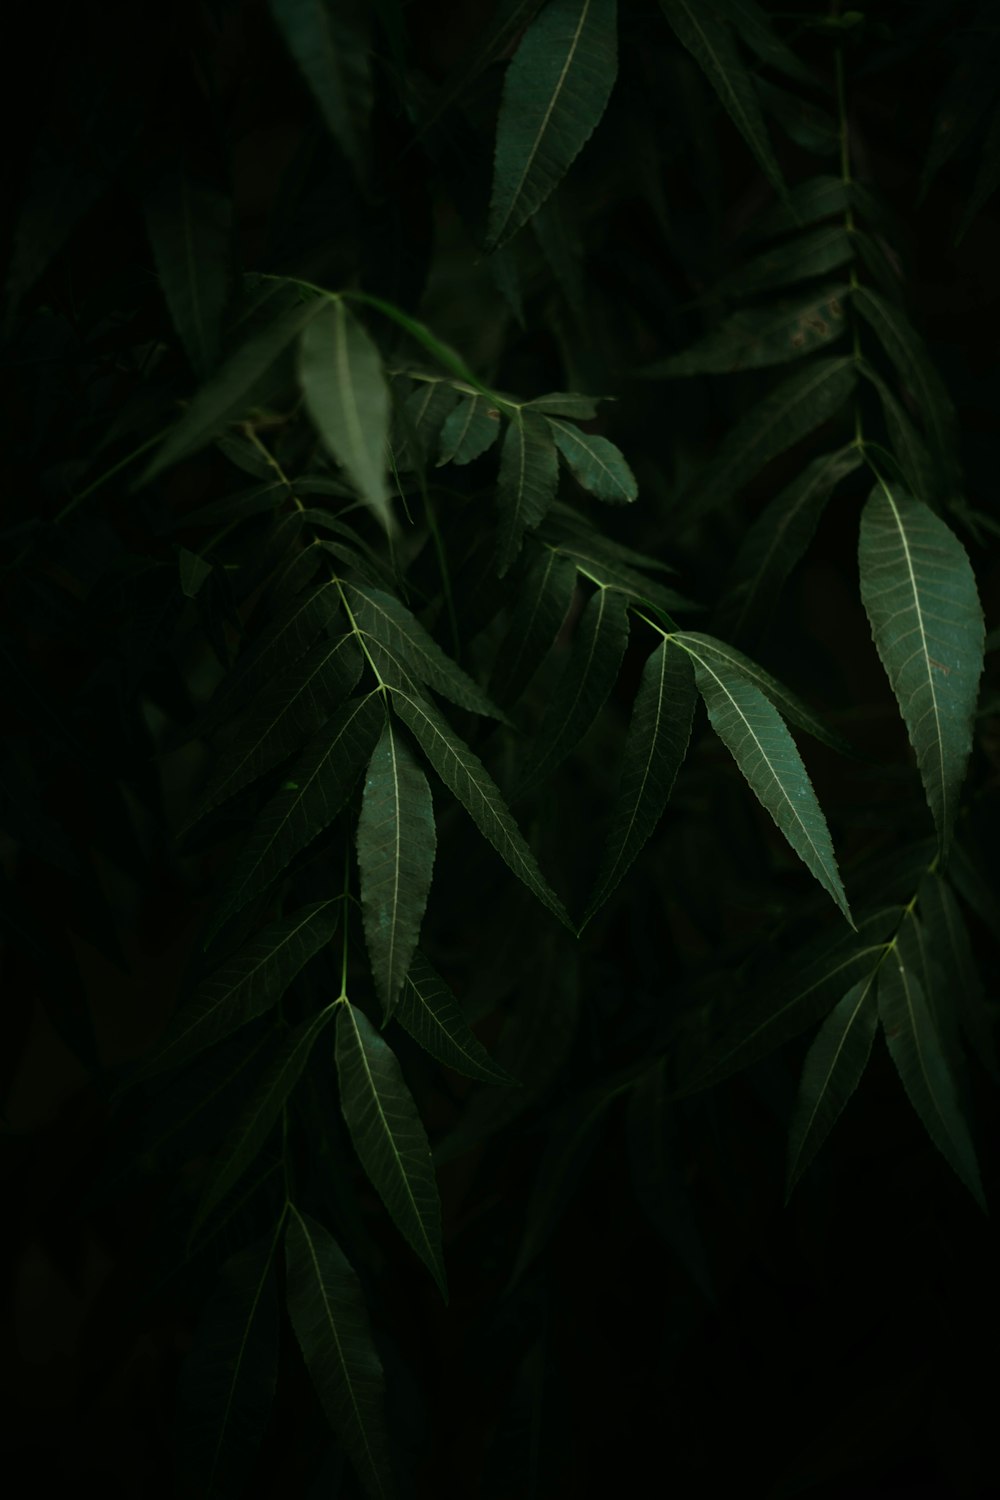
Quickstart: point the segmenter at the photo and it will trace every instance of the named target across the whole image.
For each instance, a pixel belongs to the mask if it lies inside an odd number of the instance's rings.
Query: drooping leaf
[[[468,813],[480,831],[517,877],[566,927],[571,925],[562,903],[546,882],[499,790],[479,759],[454,732],[443,717],[427,700],[394,687],[392,696],[395,709],[411,731],[440,778]]]
[[[218,1286],[211,1296],[178,1376],[180,1474],[187,1493],[212,1496],[239,1493],[248,1481],[270,1415],[277,1379],[279,1326],[274,1261],[277,1234],[273,1232],[230,1258],[222,1267]]]
[[[920,887],[919,908],[933,952],[937,955],[947,977],[948,991],[946,999],[953,1002],[961,1025],[980,1061],[996,1082],[1000,1080],[1000,1069],[994,1032],[997,1007],[988,1005],[972,946],[959,904],[946,880],[938,872],[926,876]]]
[[[442,425],[438,467],[451,463],[461,466],[470,463],[487,451],[499,435],[501,425],[499,410],[491,406],[486,398],[478,394],[464,394]]]
[[[360,1281],[334,1238],[321,1224],[291,1204],[286,1238],[287,1302],[291,1324],[322,1407],[368,1494],[376,1500],[389,1500],[395,1494],[384,1409],[384,1379],[380,1358],[372,1335]]]
[[[440,1062],[469,1077],[492,1084],[515,1085],[515,1080],[493,1060],[470,1028],[453,994],[419,949],[415,954],[394,1011],[394,1017],[417,1043]]]
[[[879,396],[893,456],[897,463],[905,483],[915,497],[926,504],[932,504],[941,492],[940,479],[925,442],[903,407],[887,383],[863,358],[859,363],[859,373],[872,384]]]
[[[285,305],[275,318],[253,334],[225,360],[216,373],[196,394],[175,426],[157,450],[138,481],[140,485],[146,483],[167,468],[203,447],[228,425],[244,416],[259,396],[262,386],[276,366],[280,358],[323,308],[321,299],[314,299]]]
[[[837,152],[839,144],[839,130],[837,120],[833,114],[801,96],[758,75],[755,80],[757,93],[761,106],[772,117],[791,140],[811,154],[822,156],[832,156]]]
[[[597,397],[565,392],[551,392],[535,398],[526,403],[526,408],[537,411],[550,416],[565,417],[579,422],[594,419],[597,414],[597,405],[599,401],[613,399],[609,397]]]
[[[326,0],[269,0],[269,7],[276,26],[309,87],[329,131],[358,176],[364,178],[367,166],[369,123],[373,98],[368,42],[358,26],[362,11]]]
[[[337,1007],[334,1003],[292,1029],[275,1049],[273,1057],[249,1098],[244,1112],[222,1143],[214,1157],[191,1230],[192,1238],[212,1211],[226,1198],[256,1159],[279,1120],[284,1106],[307,1064],[313,1047]]]
[[[393,1051],[360,1010],[345,1002],[339,1006],[336,1039],[336,1060],[342,1111],[361,1164],[403,1236],[429,1269],[444,1297],[448,1296],[442,1255],[440,1202],[426,1133]]]
[[[543,540],[574,563],[577,572],[599,587],[621,594],[629,601],[644,603],[668,617],[675,611],[698,610],[702,608],[674,590],[642,574],[623,560],[619,549],[607,546],[605,539],[596,534],[586,536],[576,532],[566,534],[561,524],[545,527],[540,534]]]
[[[800,858],[850,922],[850,914],[826,822],[797,749],[776,709],[755,685],[687,636],[683,646],[692,656],[697,686],[703,697],[712,726],[723,740],[756,796]]]
[[[800,297],[779,302],[765,308],[751,308],[739,310],[688,350],[643,368],[639,373],[645,378],[669,378],[705,373],[725,373],[786,363],[811,353],[841,336],[844,330],[845,303],[850,289],[843,285],[828,285]]]
[[[919,407],[933,457],[944,482],[954,489],[958,486],[957,436],[954,407],[947,389],[930,359],[923,342],[903,312],[869,287],[860,287],[855,292],[852,305],[870,326],[907,387],[912,391]]]
[[[850,358],[822,358],[790,377],[748,411],[723,438],[713,459],[695,482],[692,493],[681,500],[677,519],[680,523],[715,506],[724,504],[769,462],[831,418],[845,404],[856,384],[855,362]]]
[[[265,805],[256,818],[250,834],[234,865],[235,875],[222,900],[214,931],[271,885],[297,854],[334,821],[346,802],[371,753],[384,718],[384,710],[378,692],[345,703],[305,747],[299,760],[293,763],[283,789]]]
[[[972,725],[983,662],[984,623],[975,578],[964,547],[938,516],[897,487],[877,486],[862,511],[859,552],[861,594],[878,652],[896,697],[912,745],[943,850],[949,845],[972,741]]]
[[[852,754],[852,748],[848,742],[827,727],[819,717],[794,693],[756,663],[732,646],[711,636],[690,632],[681,632],[672,637],[705,665],[745,679],[769,699],[785,718],[831,748],[845,754]]]
[[[581,929],[609,898],[656,827],[665,808],[689,742],[696,695],[690,659],[685,651],[664,640],[646,660],[633,708],[623,759],[620,787],[599,872]]]
[[[852,239],[842,223],[826,224],[774,245],[746,262],[720,285],[720,290],[731,296],[755,296],[829,273],[852,262],[855,252]]]
[[[715,8],[731,24],[746,46],[766,65],[807,86],[815,87],[816,76],[803,64],[792,50],[776,33],[766,12],[752,0],[715,0]]]
[[[985,1202],[973,1142],[959,1108],[956,1092],[920,981],[904,965],[898,951],[892,951],[881,966],[878,983],[878,1005],[888,1047],[910,1101],[935,1145],[984,1210]]]
[[[527,27],[506,73],[498,121],[494,173],[487,234],[487,248],[493,250],[512,236],[549,197],[590,137],[604,113],[617,73],[617,0],[550,0]]]
[[[154,1056],[140,1066],[142,1077],[182,1064],[276,1004],[305,964],[332,939],[341,913],[339,900],[323,900],[304,907],[268,925],[203,980],[190,1002],[184,1005],[170,1025]]]
[[[220,750],[214,773],[192,823],[302,746],[305,739],[317,731],[356,684],[362,669],[362,658],[352,633],[331,640],[323,637],[283,675],[275,679],[252,702],[234,734]]]
[[[859,1083],[868,1061],[877,1026],[876,973],[874,967],[869,975],[852,986],[827,1017],[805,1059],[794,1116],[790,1127],[786,1198],[824,1142]]]
[[[638,491],[635,478],[619,449],[607,439],[586,433],[566,422],[549,417],[549,426],[558,449],[569,469],[580,485],[601,500],[614,504],[629,503],[637,498]]]
[[[544,518],[555,496],[558,473],[557,451],[547,421],[538,414],[526,410],[516,414],[508,423],[502,447],[497,492],[500,515],[498,542],[498,571],[503,577],[519,553],[525,529],[537,527]]]
[[[223,314],[229,293],[232,222],[230,199],[205,183],[197,181],[180,165],[166,174],[147,196],[144,204],[146,224],[163,293],[175,327],[196,375],[204,377],[217,363]]]
[[[785,199],[772,203],[764,212],[752,220],[748,233],[756,240],[774,237],[821,221],[826,218],[843,214],[849,201],[849,190],[840,176],[819,175],[791,186]]]
[[[628,639],[629,622],[625,599],[613,590],[598,589],[589,598],[576,628],[568,661],[554,689],[518,789],[518,795],[550,774],[577,746],[590,728],[616,682]]]
[[[733,600],[739,604],[732,632],[737,635],[772,607],[788,577],[807,549],[828,499],[838,484],[862,464],[861,452],[854,444],[812,460],[797,478],[769,503],[748,529],[733,566]]]
[[[182,594],[189,598],[195,598],[212,571],[212,563],[185,548],[178,548],[178,564]]]
[[[362,325],[354,317],[342,299],[325,299],[320,311],[306,328],[300,344],[299,376],[305,403],[320,438],[335,461],[343,467],[359,494],[387,530],[392,526],[386,475],[390,409],[390,397],[378,349]]]
[[[473,679],[448,657],[411,612],[395,598],[383,591],[368,586],[355,585],[344,588],[358,626],[363,633],[394,654],[407,665],[416,680],[425,683],[453,703],[474,713],[502,719],[503,715]]]
[[[436,840],[432,799],[427,780],[391,719],[387,719],[368,766],[357,835],[364,927],[375,987],[386,1017],[391,1014],[415,952],[432,877]]]
[[[554,643],[568,614],[576,585],[576,569],[571,559],[548,547],[536,549],[517,589],[508,631],[497,659],[491,683],[494,694],[502,701],[515,703],[526,688]]]
[[[785,192],[784,181],[770,142],[760,109],[752,75],[741,59],[729,27],[716,10],[692,0],[660,0],[661,8],[678,39],[695,59],[770,183],[780,194]]]

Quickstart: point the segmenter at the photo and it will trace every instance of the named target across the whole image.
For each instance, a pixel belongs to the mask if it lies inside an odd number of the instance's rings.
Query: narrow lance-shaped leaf
[[[501,424],[499,410],[491,405],[486,398],[478,394],[465,394],[446,418],[441,430],[438,468],[450,462],[460,466],[470,463],[487,451],[499,435]]]
[[[299,376],[306,406],[318,433],[333,458],[344,468],[360,496],[388,530],[392,524],[386,480],[386,462],[391,402],[378,348],[341,299],[326,299],[323,308],[306,329],[300,345]]]
[[[808,86],[815,87],[816,76],[801,62],[792,50],[774,31],[770,17],[754,0],[715,0],[716,8],[733,26],[745,44],[765,64]]]
[[[181,1064],[258,1016],[278,1001],[308,960],[332,939],[340,916],[340,900],[323,900],[302,908],[266,926],[201,983],[191,1001],[182,1007],[153,1057],[140,1068],[143,1077]]]
[[[878,1006],[888,1046],[909,1099],[935,1145],[984,1210],[985,1202],[973,1143],[960,1110],[955,1089],[920,982],[905,966],[895,949],[881,967],[878,984]]]
[[[752,683],[715,659],[688,639],[685,644],[693,659],[697,685],[703,697],[712,724],[761,803],[800,858],[850,922],[850,913],[826,822],[797,749],[775,708]]]
[[[472,712],[502,719],[504,715],[490,700],[486,694],[438,645],[430,634],[409,610],[391,595],[377,589],[359,584],[345,587],[345,594],[360,629],[408,665],[414,678],[425,683],[453,703]]]
[[[558,449],[568,467],[581,486],[600,499],[614,504],[629,503],[637,498],[638,491],[635,478],[620,450],[606,438],[586,433],[563,421],[549,418],[549,425]]]
[[[622,595],[610,589],[597,589],[590,597],[578,623],[568,661],[554,689],[527,766],[518,788],[518,795],[551,773],[585,736],[616,682],[628,639],[629,623],[626,602]]]
[[[209,1302],[178,1376],[180,1474],[187,1494],[237,1494],[247,1483],[271,1410],[277,1378],[279,1327],[275,1275],[273,1261],[278,1234],[272,1233],[229,1259],[221,1269],[220,1282]]]
[[[853,261],[855,249],[852,237],[840,223],[825,225],[773,246],[747,261],[730,277],[726,278],[720,287],[730,296],[755,296],[829,273]]]
[[[197,375],[204,376],[212,369],[218,358],[222,317],[229,292],[232,220],[231,204],[225,196],[206,184],[197,182],[180,166],[167,173],[145,200],[146,224],[163,293],[178,335]]]
[[[497,495],[500,512],[498,547],[498,573],[504,575],[519,552],[525,530],[539,525],[547,513],[556,493],[558,470],[557,452],[547,423],[540,415],[526,411],[517,413],[508,423],[501,452]]]
[[[786,1197],[790,1193],[824,1142],[859,1083],[868,1061],[877,1025],[876,970],[874,966],[869,974],[850,988],[826,1019],[805,1059],[795,1111],[790,1129]]]
[[[643,368],[639,373],[645,378],[672,378],[704,373],[728,373],[790,362],[811,353],[842,335],[848,286],[829,285],[796,299],[786,299],[765,308],[745,308],[735,313],[688,350]]]
[[[448,1297],[442,1252],[440,1202],[426,1133],[396,1058],[386,1042],[361,1011],[346,1002],[339,1006],[336,1039],[336,1060],[342,1111],[360,1162],[402,1234],[433,1275],[443,1297]]]
[[[902,490],[880,486],[874,489],[862,513],[859,547],[860,589],[877,649],[899,704],[943,850],[949,845],[972,741],[972,725],[984,657],[984,621],[972,569],[962,544],[939,517]]]
[[[550,416],[565,417],[577,421],[592,420],[597,414],[597,402],[611,400],[615,398],[591,396],[569,392],[549,392],[526,403],[527,408]]]
[[[943,966],[949,978],[948,991],[941,999],[954,1004],[962,1027],[980,1061],[996,1082],[1000,1082],[1000,1062],[997,1055],[994,1023],[999,1007],[987,1003],[983,985],[961,909],[949,885],[941,875],[936,872],[925,877],[920,889],[919,908],[933,952]]]
[[[623,759],[620,787],[599,873],[581,930],[613,892],[657,826],[665,807],[689,743],[696,693],[690,659],[684,650],[664,640],[646,660],[633,708]]]
[[[436,839],[432,799],[427,779],[391,719],[386,721],[368,766],[357,834],[361,897],[365,933],[375,987],[386,1017],[390,1016],[415,952],[432,878]]]
[[[751,74],[741,59],[729,28],[713,8],[695,0],[660,0],[662,10],[679,41],[693,56],[769,181],[779,193],[784,193],[785,185],[767,133]]]
[[[329,131],[360,178],[365,174],[370,116],[373,98],[368,42],[344,16],[344,6],[323,0],[269,0],[270,11],[287,47],[312,92]]]
[[[748,530],[733,567],[734,592],[740,606],[733,627],[733,633],[738,634],[771,607],[788,577],[807,549],[828,499],[838,484],[861,465],[861,451],[853,444],[813,460],[794,481],[775,497]]]
[[[443,782],[466,810],[480,831],[513,872],[564,925],[571,926],[563,905],[545,880],[498,788],[477,756],[454,732],[440,713],[426,700],[394,686],[393,699],[395,710],[407,725]]]
[[[550,0],[526,29],[506,73],[498,123],[493,184],[488,223],[487,248],[492,250],[510,238],[549,197],[589,138],[604,113],[617,74],[617,9],[615,0]]]
[[[394,1012],[394,1017],[417,1043],[440,1062],[467,1076],[487,1083],[514,1085],[516,1081],[494,1061],[469,1027],[453,994],[422,953],[416,951]]]
[[[321,1405],[368,1494],[376,1500],[389,1500],[394,1491],[384,1406],[384,1378],[359,1279],[334,1238],[323,1226],[294,1206],[290,1205],[286,1240],[287,1302],[290,1321]]]
[[[795,184],[784,199],[773,203],[751,221],[747,233],[752,240],[760,240],[778,236],[817,222],[834,215],[842,215],[849,201],[849,189],[840,176],[820,175]]]
[[[268,802],[256,818],[250,834],[235,863],[235,875],[221,903],[213,931],[270,886],[297,854],[334,821],[346,802],[371,753],[385,716],[379,693],[346,702],[306,746],[300,759],[294,762],[282,790]]]
[[[550,548],[544,547],[536,551],[516,592],[509,628],[494,668],[491,690],[501,699],[508,702],[516,701],[532,679],[557,637],[569,612],[576,584],[576,568],[572,560]]]
[[[284,1106],[307,1065],[313,1047],[337,1007],[334,1003],[292,1029],[275,1049],[273,1058],[261,1077],[242,1114],[217,1151],[191,1229],[192,1238],[211,1213],[229,1194],[254,1162],[278,1123]]]
[[[768,463],[832,417],[845,403],[856,385],[855,361],[847,357],[840,359],[820,359],[788,379],[746,413],[721,442],[714,458],[695,482],[692,493],[681,500],[678,519],[683,522],[715,506],[724,504]]]
[[[924,439],[888,385],[863,358],[859,363],[859,373],[872,384],[879,396],[893,457],[898,465],[905,484],[916,498],[925,503],[931,503],[939,496],[941,489],[940,479]]]

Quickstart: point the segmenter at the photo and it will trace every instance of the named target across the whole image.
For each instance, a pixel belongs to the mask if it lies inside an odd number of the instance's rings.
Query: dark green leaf
[[[423,955],[416,951],[394,1011],[394,1017],[421,1047],[445,1065],[467,1076],[487,1083],[513,1085],[516,1081],[493,1060],[468,1025],[453,994]]]
[[[594,419],[597,414],[597,405],[598,401],[614,399],[609,397],[593,397],[577,393],[551,392],[526,402],[526,409],[535,410],[547,415],[570,418],[575,421],[585,421]]]
[[[855,253],[851,237],[842,224],[832,222],[775,245],[748,261],[720,284],[720,290],[731,296],[755,296],[829,273],[852,261]]]
[[[545,202],[586,143],[604,113],[617,74],[617,9],[615,0],[550,0],[528,26],[506,73],[498,123],[493,184],[486,244],[492,250],[510,238]]]
[[[744,309],[734,314],[688,350],[643,368],[639,373],[645,378],[677,377],[703,373],[725,373],[786,363],[811,353],[841,336],[844,330],[845,303],[850,288],[833,284],[793,300],[782,301],[765,308]]]
[[[636,499],[638,492],[635,478],[619,449],[607,439],[586,433],[560,420],[549,418],[549,426],[558,449],[569,469],[580,485],[601,500],[615,504],[628,503]]]
[[[222,318],[229,292],[232,222],[230,200],[214,189],[196,181],[179,165],[164,176],[145,200],[145,220],[163,293],[176,329],[196,373],[203,378],[214,366],[218,359]]]
[[[365,176],[373,93],[369,62],[369,44],[357,28],[358,10],[324,0],[269,0],[270,11],[285,43],[308,84],[329,131],[360,178]]]
[[[343,1112],[358,1158],[402,1234],[433,1275],[443,1297],[448,1297],[442,1253],[440,1202],[427,1137],[394,1053],[362,1012],[345,1002],[339,1008],[336,1041],[336,1060]]]
[[[877,649],[904,719],[943,850],[950,841],[972,741],[972,725],[983,662],[984,623],[974,576],[964,547],[940,518],[900,489],[874,488],[862,514],[859,548],[861,593]]]
[[[620,787],[600,870],[581,928],[608,899],[656,827],[663,812],[689,743],[696,693],[689,657],[685,651],[664,640],[646,661],[633,708],[623,759]]]
[[[790,188],[786,198],[773,204],[751,222],[749,234],[755,239],[771,238],[843,213],[849,200],[847,187],[840,176],[820,175],[796,184]]]
[[[833,156],[838,150],[840,137],[837,121],[831,114],[799,96],[758,76],[755,81],[760,103],[766,112],[776,120],[789,139],[809,153],[822,156]]]
[[[926,876],[920,887],[919,909],[933,953],[937,956],[946,978],[947,993],[941,996],[944,1003],[953,1003],[963,1029],[983,1065],[996,1081],[1000,1081],[1000,1070],[994,1033],[998,1006],[988,1004],[961,909],[946,880],[936,872]]]
[[[905,968],[899,953],[893,950],[879,969],[878,1004],[888,1046],[907,1094],[930,1137],[981,1207],[986,1208],[974,1147],[959,1107],[954,1084],[919,979]]]
[[[859,371],[874,387],[879,395],[893,456],[898,464],[904,481],[916,498],[927,504],[933,503],[940,493],[941,486],[927,447],[912,421],[885,381],[866,361],[859,361]]]
[[[286,1240],[287,1300],[290,1321],[322,1407],[368,1494],[376,1500],[390,1500],[395,1493],[384,1410],[384,1376],[370,1326],[360,1281],[337,1243],[324,1227],[291,1204]]]
[[[778,37],[766,12],[752,0],[715,0],[715,8],[734,28],[746,46],[766,65],[809,87],[816,87],[816,76],[800,61],[790,47]]]
[[[500,431],[500,414],[498,409],[491,406],[487,398],[477,394],[465,394],[446,419],[442,427],[438,467],[450,463],[461,465],[470,463],[487,451],[497,439]]]
[[[875,983],[877,973],[874,968],[867,977],[852,986],[826,1019],[804,1062],[795,1112],[790,1129],[786,1197],[790,1193],[826,1139],[860,1081],[869,1058],[878,1020]]]
[[[491,686],[497,697],[506,702],[516,702],[530,682],[554,643],[568,615],[576,584],[576,567],[571,559],[548,547],[537,548],[518,587],[508,630],[495,666]]]
[[[502,446],[497,495],[500,512],[498,547],[498,572],[503,576],[519,553],[525,529],[537,527],[544,518],[555,496],[558,473],[557,451],[546,419],[528,410],[515,414],[509,421]]]
[[[184,548],[178,548],[178,561],[181,589],[185,596],[189,598],[196,597],[204,582],[212,574],[212,564],[202,557]]]

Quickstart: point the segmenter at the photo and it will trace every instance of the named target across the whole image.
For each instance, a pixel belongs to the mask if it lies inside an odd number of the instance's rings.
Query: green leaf
[[[758,75],[755,80],[757,94],[761,105],[778,123],[789,139],[811,154],[832,157],[838,151],[840,137],[837,120],[829,113],[798,95],[776,85]]]
[[[305,739],[321,727],[340,701],[357,685],[363,662],[352,632],[333,640],[322,638],[283,675],[271,682],[253,701],[233,736],[220,750],[215,770],[190,827],[215,807],[290,754],[300,749]]]
[[[735,272],[721,283],[719,289],[728,296],[755,296],[829,273],[851,262],[855,253],[852,239],[842,223],[830,223],[776,244],[746,262]]]
[[[735,313],[688,350],[643,368],[637,373],[648,379],[679,377],[705,373],[726,373],[787,363],[811,353],[840,337],[844,331],[845,305],[850,288],[840,285],[829,285],[799,298],[779,302],[765,308],[748,308]]]
[[[787,579],[808,548],[829,497],[842,480],[859,468],[862,462],[861,451],[852,444],[812,461],[792,483],[770,502],[748,529],[733,567],[734,585],[730,595],[740,607],[732,630],[738,635],[751,623],[762,618],[773,605]]]
[[[543,540],[557,548],[559,553],[572,561],[579,572],[599,587],[624,595],[627,600],[648,604],[669,617],[673,611],[696,610],[702,608],[673,590],[641,574],[621,560],[621,550],[608,546],[605,539],[597,535],[587,536],[579,534],[561,535],[561,527],[551,526],[542,531]]]
[[[272,1059],[249,1099],[243,1113],[216,1153],[191,1229],[192,1239],[214,1208],[225,1199],[257,1157],[280,1119],[283,1108],[305,1068],[315,1042],[337,1008],[335,1003],[292,1029],[276,1048]]]
[[[308,323],[300,343],[299,377],[305,403],[316,429],[330,455],[343,467],[358,493],[388,531],[392,521],[386,478],[387,449],[391,401],[378,348],[341,299],[325,299],[321,311]]]
[[[708,666],[744,678],[763,694],[778,709],[785,719],[840,753],[853,754],[852,748],[848,742],[827,727],[823,722],[798,696],[737,649],[711,636],[683,631],[672,638]]]
[[[489,22],[477,37],[461,64],[451,71],[425,114],[421,117],[414,137],[419,140],[446,111],[466,96],[486,68],[507,57],[541,5],[542,0],[500,0],[492,10]]]
[[[851,987],[827,1017],[805,1059],[794,1116],[790,1127],[786,1199],[826,1139],[859,1083],[869,1058],[878,1020],[875,980],[877,971],[873,969],[868,976]]]
[[[656,827],[665,808],[689,742],[696,695],[690,659],[685,651],[664,640],[646,660],[633,708],[625,747],[618,795],[599,873],[581,930],[613,892]]]
[[[538,414],[525,411],[516,413],[508,423],[501,452],[497,496],[500,512],[498,543],[498,571],[503,577],[520,550],[525,529],[537,527],[545,517],[555,496],[558,476],[557,451],[546,420]]]
[[[617,8],[615,0],[549,0],[524,33],[505,76],[497,130],[494,174],[487,234],[487,250],[493,250],[510,238],[548,198],[590,137],[604,112],[617,75]]]
[[[339,1008],[336,1038],[336,1061],[343,1112],[358,1158],[400,1231],[432,1274],[444,1298],[448,1296],[442,1255],[440,1202],[427,1137],[394,1053],[362,1012],[345,1001]]]
[[[834,416],[844,405],[857,384],[854,359],[847,357],[838,359],[820,359],[788,378],[747,412],[723,438],[714,457],[696,480],[692,493],[681,500],[676,520],[679,525],[708,509],[725,504],[768,463]]]
[[[237,1493],[247,1485],[271,1411],[277,1379],[279,1336],[278,1308],[273,1260],[278,1233],[272,1233],[227,1260],[221,1269],[219,1284],[210,1298],[178,1376],[180,1473],[187,1494],[211,1495]]]
[[[206,580],[213,571],[213,563],[181,546],[178,550],[178,562],[182,594],[189,598],[195,598]]]
[[[451,991],[419,950],[415,954],[394,1011],[394,1017],[423,1049],[443,1064],[466,1076],[491,1084],[515,1085],[515,1080],[493,1060],[468,1025]]]
[[[868,287],[860,287],[855,290],[852,305],[870,326],[907,387],[912,391],[919,407],[934,459],[945,483],[953,489],[958,487],[957,433],[954,408],[948,390],[931,361],[923,343],[902,311]]]
[[[749,148],[767,179],[780,194],[785,192],[784,181],[768,137],[751,74],[742,62],[728,26],[715,10],[692,0],[660,0],[661,8],[681,44],[691,53]]]
[[[336,1241],[322,1225],[290,1204],[286,1239],[287,1299],[289,1318],[320,1403],[369,1496],[387,1500],[395,1493],[384,1409],[384,1380],[382,1367],[371,1331],[360,1281]]]
[[[927,446],[901,404],[883,379],[864,359],[859,364],[859,371],[874,387],[879,396],[893,455],[907,486],[917,499],[929,505],[938,497],[941,487]]]
[[[441,376],[418,382],[397,411],[398,424],[405,439],[394,455],[397,468],[422,471],[437,444],[444,422],[460,398],[451,381]]]
[[[949,846],[972,742],[972,726],[983,662],[985,628],[974,575],[964,547],[940,518],[901,489],[876,486],[862,513],[859,547],[860,590],[877,649],[894,691],[916,758],[943,851]]]
[[[570,609],[576,585],[576,567],[571,559],[548,547],[535,550],[515,593],[509,627],[494,668],[491,689],[501,701],[516,702],[531,681],[560,632]]]
[[[985,1212],[986,1207],[974,1147],[959,1107],[955,1088],[920,982],[905,966],[895,949],[881,967],[878,985],[878,1005],[888,1047],[907,1094],[930,1138]]]
[[[810,87],[816,87],[816,77],[798,58],[788,45],[775,34],[769,15],[752,0],[714,0],[715,8],[734,28],[746,46],[755,53],[762,63]]]
[[[994,1033],[997,1007],[987,1005],[982,983],[961,909],[947,881],[935,872],[926,876],[920,887],[919,908],[931,948],[940,961],[947,979],[948,991],[943,1000],[953,1003],[964,1031],[981,1062],[995,1082],[1000,1082],[1000,1069]]]
[[[143,485],[167,468],[204,447],[227,426],[245,415],[259,398],[262,384],[271,374],[280,358],[303,330],[316,318],[323,305],[319,298],[285,307],[276,318],[254,334],[228,357],[214,376],[194,396],[180,420],[157,450],[137,483]]]
[[[265,927],[202,981],[192,999],[173,1019],[153,1057],[141,1065],[141,1076],[151,1075],[185,1062],[266,1011],[279,1000],[308,961],[334,937],[340,914],[340,900],[323,900],[301,908]]]
[[[525,408],[551,416],[564,417],[577,421],[593,420],[597,415],[597,402],[615,399],[610,397],[592,397],[577,393],[551,392],[526,402]]]
[[[449,414],[442,427],[438,463],[438,468],[450,462],[460,466],[470,463],[487,451],[497,439],[500,431],[500,411],[481,395],[467,394],[462,396],[458,404]]]
[[[447,656],[413,614],[393,596],[374,588],[361,585],[345,586],[345,593],[360,630],[405,663],[415,679],[425,683],[451,702],[474,713],[504,720],[504,715],[472,678]]]
[[[628,639],[629,624],[626,600],[614,590],[598,589],[589,598],[576,628],[568,661],[555,687],[518,788],[518,797],[531,786],[551,774],[584,737],[616,683]]]
[[[597,498],[614,504],[629,503],[637,498],[638,491],[635,478],[619,449],[605,438],[586,433],[559,420],[549,418],[548,422],[558,450],[577,482]]]
[[[357,835],[364,927],[375,987],[387,1019],[392,1012],[415,951],[431,883],[436,845],[433,805],[428,781],[390,719],[386,721],[368,766]]]
[[[440,778],[468,813],[480,831],[517,877],[567,928],[572,926],[562,904],[548,885],[497,787],[481,762],[430,703],[401,689],[393,688],[393,706],[411,731]]]
[[[679,637],[675,638],[692,655],[697,685],[705,703],[712,726],[726,745],[754,793],[811,873],[836,903],[849,922],[851,918],[826,822],[796,747],[778,713],[761,691],[698,641]]]
[[[848,187],[839,176],[819,175],[794,185],[783,200],[773,203],[751,222],[748,233],[755,240],[775,237],[817,222],[835,215],[843,215],[849,201]]]
[[[146,225],[163,293],[176,330],[196,374],[203,377],[215,366],[219,354],[222,317],[229,294],[232,226],[232,209],[229,199],[204,183],[197,182],[179,165],[166,174],[146,198],[144,206]]]
[[[373,92],[367,40],[345,16],[345,8],[328,0],[269,0],[269,7],[276,26],[311,91],[327,128],[360,179],[366,174]]]

